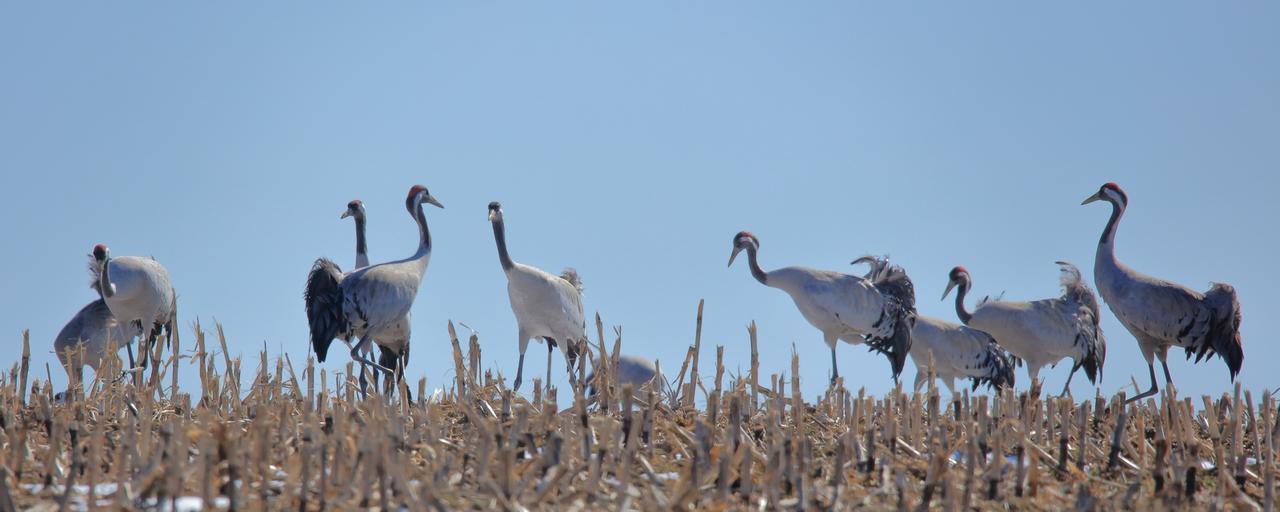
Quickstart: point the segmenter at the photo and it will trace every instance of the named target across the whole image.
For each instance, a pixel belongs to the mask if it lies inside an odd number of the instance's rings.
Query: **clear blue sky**
[[[374,262],[408,256],[418,237],[402,203],[409,185],[424,183],[448,208],[427,211],[437,246],[414,311],[411,376],[442,386],[452,378],[445,324],[451,318],[481,330],[485,365],[515,375],[515,327],[484,206],[493,199],[504,203],[513,258],[551,271],[575,265],[586,282],[585,308],[624,328],[624,348],[677,366],[692,341],[697,299],[706,298],[703,369],[714,367],[714,345],[723,344],[730,370],[748,367],[747,322],[759,322],[764,374],[788,371],[792,342],[801,354],[805,394],[818,394],[827,377],[827,350],[784,293],[756,284],[742,264],[726,270],[733,234],[746,228],[760,236],[763,266],[803,265],[844,270],[856,255],[888,253],[915,278],[920,313],[955,320],[950,302],[939,302],[949,268],[963,263],[975,277],[975,292],[1028,300],[1058,294],[1056,259],[1075,261],[1088,276],[1108,208],[1078,203],[1108,180],[1126,187],[1132,202],[1118,237],[1120,257],[1139,270],[1202,289],[1213,279],[1235,284],[1243,304],[1245,360],[1240,378],[1251,390],[1280,384],[1267,370],[1277,358],[1277,175],[1280,159],[1280,3],[1271,2],[836,2],[539,2],[267,2],[5,2],[0,8],[0,183],[8,210],[0,334],[17,348],[23,328],[32,330],[37,375],[52,360],[51,338],[77,309],[94,298],[83,266],[93,243],[107,242],[115,255],[153,255],[168,268],[177,287],[187,347],[192,320],[220,321],[250,368],[262,343],[301,362],[309,351],[301,292],[311,260],[326,255],[349,267],[353,259],[353,226],[337,216],[353,197],[366,201]],[[1132,336],[1104,312],[1109,348],[1102,391],[1112,392],[1147,373]],[[892,386],[884,359],[841,345],[840,367],[852,384],[880,394]],[[1199,394],[1229,390],[1227,370],[1219,359],[1192,366],[1175,353],[1170,369],[1183,391]],[[528,370],[540,375],[544,352],[534,344]],[[1068,365],[1041,374],[1057,390]],[[1092,396],[1092,386],[1078,377],[1074,393]],[[19,357],[14,348],[0,362],[6,368]],[[339,355],[325,366],[335,372],[346,361]]]

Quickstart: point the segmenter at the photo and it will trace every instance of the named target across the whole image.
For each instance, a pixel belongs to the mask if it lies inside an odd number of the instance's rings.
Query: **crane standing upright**
[[[418,227],[419,244],[414,254],[407,258],[361,268],[344,275],[336,264],[325,258],[317,259],[309,273],[304,298],[310,331],[310,341],[319,361],[324,362],[330,345],[335,338],[360,340],[351,351],[351,357],[363,365],[373,366],[381,371],[394,375],[394,371],[382,367],[365,358],[360,352],[369,350],[372,340],[385,337],[411,310],[428,265],[433,245],[422,204],[430,204],[443,209],[443,205],[423,185],[415,185],[409,190],[405,205]]]
[[[1222,357],[1233,380],[1240,371],[1244,355],[1240,336],[1241,308],[1234,287],[1221,283],[1212,283],[1208,291],[1200,293],[1178,284],[1143,274],[1119,262],[1115,254],[1115,235],[1118,224],[1128,205],[1128,195],[1116,183],[1107,183],[1081,203],[1086,204],[1101,200],[1112,204],[1112,212],[1098,243],[1094,265],[1095,282],[1103,298],[1120,322],[1135,338],[1148,365],[1151,387],[1129,401],[1137,400],[1156,394],[1158,390],[1153,360],[1159,358],[1167,384],[1173,385],[1167,363],[1167,351],[1170,346],[1184,347],[1188,360],[1193,354],[1197,363],[1214,353]]]
[[[896,381],[902,369],[912,344],[911,331],[916,315],[913,284],[900,267],[888,265],[874,272],[870,279],[836,272],[802,267],[783,267],[766,273],[758,264],[759,241],[755,235],[743,230],[734,236],[729,267],[741,251],[747,251],[749,269],[755,279],[766,286],[781,289],[791,297],[804,318],[823,333],[824,341],[830,348],[832,363],[831,382],[838,378],[836,355],[837,340],[856,345],[866,343],[872,351],[884,354],[890,360],[892,376]]]
[[[392,369],[396,376],[386,381],[383,392],[389,396],[397,384],[403,378],[409,352],[409,342],[411,331],[411,312],[406,312],[400,321],[383,333],[380,338],[371,340],[379,347],[379,356],[378,363],[380,367]],[[357,199],[349,202],[345,211],[341,214],[341,218],[352,217],[355,225],[356,247],[355,264],[353,271],[369,266],[366,233],[367,218],[363,202]],[[359,378],[362,390],[366,385],[366,377],[362,371]],[[375,387],[382,372],[376,372],[373,374]]]
[[[585,345],[586,337],[582,299],[582,283],[576,271],[567,267],[559,277],[535,267],[515,262],[511,258],[507,248],[502,205],[495,201],[488,204],[488,217],[492,226],[500,264],[508,280],[508,293],[511,307],[516,317],[518,329],[519,362],[513,389],[518,390],[522,383],[525,354],[530,338],[545,340],[548,348],[546,386],[550,385],[552,352],[558,345],[565,355],[571,384],[576,382],[573,372],[580,345]]]

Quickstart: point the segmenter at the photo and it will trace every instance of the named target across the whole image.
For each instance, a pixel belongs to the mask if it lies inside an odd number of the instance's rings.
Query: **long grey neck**
[[[1118,223],[1124,212],[1124,207],[1116,203],[1112,203],[1112,213],[1100,238],[1096,256],[1095,265],[1100,264],[1107,263],[1112,265],[1116,264],[1114,239],[1118,228]]]
[[[957,295],[955,301],[955,307],[956,313],[962,323],[968,325],[972,317],[971,313],[967,311],[964,302],[970,287],[968,280],[959,282]]]
[[[101,271],[98,276],[100,280],[99,285],[100,290],[104,298],[114,297],[115,289],[114,285],[110,282],[109,271],[109,266],[110,258],[103,260],[101,264]]]
[[[355,218],[356,240],[356,264],[357,268],[362,268],[369,265],[369,261],[366,242],[366,221],[364,215],[357,215]]]
[[[418,224],[420,233],[420,244],[417,254],[420,256],[425,255],[430,253],[432,246],[432,242],[430,234],[422,204],[420,203],[416,205],[414,213],[415,220]]]
[[[496,242],[500,263],[504,271],[508,271],[515,265],[509,255],[505,237],[505,229],[503,220],[500,219],[492,222],[495,241]]]
[[[768,286],[767,277],[768,277],[766,272],[762,270],[758,263],[757,256],[757,249],[754,247],[748,247],[747,249],[748,263],[752,276],[759,282]]]

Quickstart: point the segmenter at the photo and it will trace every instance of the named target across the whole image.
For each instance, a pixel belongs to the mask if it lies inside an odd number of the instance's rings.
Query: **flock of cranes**
[[[951,269],[943,300],[956,288],[955,308],[960,324],[917,315],[913,282],[902,268],[882,257],[864,256],[851,263],[870,267],[864,276],[796,266],[764,271],[758,262],[760,240],[744,230],[733,237],[729,267],[744,250],[750,275],[761,284],[787,292],[806,321],[818,329],[831,351],[831,382],[838,380],[837,343],[862,344],[888,358],[892,376],[896,381],[909,355],[918,367],[916,390],[927,381],[928,369],[954,392],[957,377],[997,388],[1014,385],[1014,366],[1024,363],[1034,384],[1042,367],[1070,358],[1073,366],[1062,391],[1065,396],[1074,373],[1081,369],[1095,385],[1101,378],[1106,354],[1099,302],[1075,265],[1060,260],[1062,296],[1029,301],[983,299],[971,311],[964,303],[974,280],[961,265]],[[376,379],[384,374],[387,394],[403,376],[410,345],[411,310],[430,260],[433,245],[423,205],[444,206],[421,185],[410,188],[404,206],[417,225],[418,248],[407,258],[371,265],[368,258],[364,203],[351,200],[341,218],[354,217],[356,232],[356,266],[347,273],[327,257],[316,259],[308,276],[304,296],[311,346],[321,363],[335,338],[350,346],[350,356]],[[1149,368],[1150,388],[1132,401],[1159,392],[1153,361],[1160,360],[1166,384],[1173,384],[1166,360],[1169,347],[1181,347],[1198,362],[1217,353],[1226,363],[1233,381],[1244,359],[1239,330],[1241,311],[1233,286],[1215,283],[1204,293],[1134,271],[1116,260],[1114,243],[1118,224],[1129,202],[1122,188],[1109,182],[1081,204],[1106,200],[1113,209],[1097,247],[1093,281],[1110,309],[1136,340]],[[94,246],[90,264],[91,286],[101,297],[82,308],[55,338],[54,347],[73,384],[80,382],[84,364],[96,371],[114,340],[129,348],[129,372],[159,361],[161,334],[171,337],[176,321],[176,296],[167,272],[155,259],[128,256],[112,258],[106,245]],[[493,201],[488,206],[499,262],[507,278],[509,301],[518,325],[519,362],[513,388],[521,388],[525,353],[531,339],[547,343],[546,383],[551,379],[552,353],[559,347],[565,358],[571,384],[577,386],[572,369],[586,342],[581,279],[572,267],[557,275],[513,261],[507,249],[502,204]],[[637,385],[660,376],[652,362],[636,356],[625,356],[618,365],[620,379]],[[131,342],[138,338],[142,361],[134,362]],[[380,353],[376,363],[369,358],[375,345]],[[368,385],[362,370],[360,378],[362,390]]]

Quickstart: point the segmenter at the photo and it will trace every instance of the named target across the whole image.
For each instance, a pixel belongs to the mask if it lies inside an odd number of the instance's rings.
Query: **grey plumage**
[[[349,340],[359,337],[359,342],[351,351],[351,357],[363,365],[376,366],[379,370],[394,374],[392,370],[379,366],[362,355],[370,350],[372,341],[389,335],[402,323],[411,310],[427,268],[432,248],[431,238],[422,204],[429,204],[444,208],[423,186],[415,185],[409,191],[405,205],[418,227],[419,242],[417,251],[408,258],[360,268],[345,274],[334,262],[322,257],[313,264],[304,293],[304,301],[310,329],[310,340],[319,360],[324,362],[328,348],[334,338]]]
[[[911,347],[911,330],[915,317],[913,286],[903,270],[886,262],[881,266],[874,258],[855,261],[873,263],[873,271],[866,277],[804,267],[785,267],[766,272],[758,264],[759,240],[749,232],[743,231],[734,236],[729,266],[741,251],[747,251],[748,268],[754,278],[763,285],[782,290],[790,296],[804,318],[823,333],[824,341],[831,350],[833,384],[839,376],[836,358],[837,341],[855,344],[867,343],[873,351],[882,353],[889,359],[893,378],[898,378]]]
[[[884,355],[889,358],[894,375],[900,375],[912,345],[911,330],[914,326],[917,314],[915,304],[914,284],[901,267],[890,263],[887,257],[868,256],[857,258],[852,264],[868,263],[872,269],[864,276],[886,298],[886,305],[882,312],[882,317],[877,323],[888,321],[898,325],[906,325],[908,329],[894,329],[888,337],[881,337],[874,334],[866,336],[868,347],[873,351]]]
[[[927,382],[928,366],[932,355],[935,377],[941,379],[948,389],[955,393],[954,378],[967,378],[972,380],[973,389],[983,384],[995,389],[1013,386],[1015,381],[1013,362],[1008,353],[1000,347],[990,334],[973,328],[921,315],[916,318],[912,332],[912,347],[909,354],[917,369],[917,375],[914,386],[917,391]]]
[[[117,321],[103,299],[99,298],[82,307],[59,332],[53,342],[54,349],[72,384],[83,382],[82,367],[88,365],[96,374],[106,356],[115,356],[107,350],[113,342],[117,348],[129,342],[132,336],[126,326]]]
[[[654,390],[659,394],[667,392],[667,383],[665,379],[658,371],[654,362],[641,356],[624,354],[619,356],[613,371],[616,376],[618,389],[625,385],[630,384],[634,390],[638,391],[646,384],[658,378],[654,385]],[[586,377],[589,394],[593,395],[597,392],[594,371]]]
[[[1183,347],[1189,360],[1194,354],[1196,363],[1214,354],[1223,358],[1232,381],[1240,371],[1244,357],[1240,333],[1241,309],[1234,287],[1214,282],[1206,293],[1201,293],[1175,283],[1140,273],[1120,262],[1115,255],[1115,235],[1128,203],[1127,194],[1114,183],[1107,183],[1081,204],[1102,200],[1112,204],[1112,212],[1098,243],[1094,266],[1095,282],[1104,300],[1120,322],[1135,338],[1148,365],[1151,387],[1130,400],[1136,400],[1158,393],[1153,360],[1160,359],[1167,385],[1173,382],[1167,366],[1167,349],[1172,346]]]
[[[955,267],[951,272],[944,298],[955,287],[959,287],[955,302],[956,314],[964,324],[989,333],[1013,356],[1025,362],[1029,376],[1034,383],[1041,368],[1048,365],[1056,365],[1061,359],[1069,357],[1073,360],[1073,366],[1063,389],[1065,395],[1075,372],[1083,367],[1090,381],[1096,384],[1102,376],[1102,369],[1105,358],[1105,341],[1096,314],[1097,301],[1081,279],[1078,269],[1066,262],[1057,262],[1062,268],[1061,283],[1065,289],[1060,297],[1028,301],[984,300],[970,313],[963,303],[972,283],[970,275],[964,267]]]

